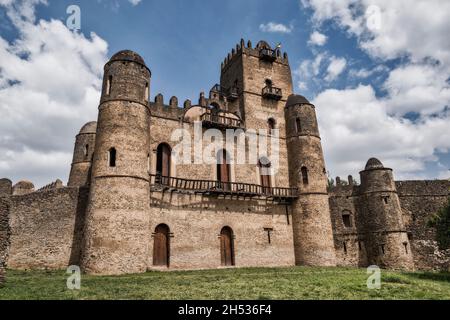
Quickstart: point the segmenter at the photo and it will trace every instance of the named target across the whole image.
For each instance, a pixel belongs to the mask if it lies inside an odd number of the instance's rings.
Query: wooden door
[[[157,226],[155,230],[154,237],[153,260],[153,266],[169,266],[170,248],[170,241],[169,235],[170,231],[167,225],[162,224]]]
[[[229,191],[231,188],[230,181],[231,183],[230,170],[230,166],[228,162],[227,152],[224,150],[220,152],[219,153],[218,157],[217,172],[217,179],[220,183],[220,185],[221,189]]]
[[[221,232],[220,241],[221,239],[221,262],[223,266],[233,266],[235,265],[234,260],[234,255],[233,234],[232,229],[228,227],[224,227]]]
[[[170,171],[171,161],[171,151],[170,147],[166,144],[161,144],[158,146],[157,155],[157,175],[161,175],[160,182],[160,183],[164,184],[168,184],[169,182],[168,176],[169,178],[171,173]]]

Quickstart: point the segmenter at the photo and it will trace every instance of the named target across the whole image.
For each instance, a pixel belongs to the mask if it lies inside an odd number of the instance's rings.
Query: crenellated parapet
[[[252,43],[249,39],[246,44],[243,38],[227,55],[224,60],[221,64],[221,70],[226,69],[231,61],[242,54],[250,55],[258,58],[269,63],[279,63],[289,65],[289,62],[287,53],[280,50],[280,48],[273,48],[265,41],[261,41],[253,48]]]
[[[37,190],[37,192],[46,191],[62,188],[64,187],[63,182],[59,179],[57,179],[57,180],[49,184],[48,184],[41,188]]]

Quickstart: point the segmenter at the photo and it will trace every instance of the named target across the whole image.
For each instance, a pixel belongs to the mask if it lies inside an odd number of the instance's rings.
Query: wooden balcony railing
[[[260,59],[266,61],[270,62],[274,62],[277,58],[277,54],[276,50],[265,48],[264,48],[259,51],[259,53]]]
[[[286,201],[294,199],[298,197],[298,188],[292,188],[266,187],[259,185],[234,182],[225,182],[209,180],[196,180],[162,176],[151,174],[150,177],[150,183],[153,188],[160,189],[182,190],[193,191],[198,193],[224,195],[250,197],[263,197],[276,200],[282,200]]]
[[[238,119],[233,118],[213,113],[204,113],[201,117],[202,122],[205,127],[209,127],[230,128],[240,128],[241,126],[241,121]]]
[[[227,99],[231,101],[236,100],[239,96],[239,90],[237,87],[225,88],[218,84],[216,84],[211,88],[210,92],[213,92],[219,94],[219,95],[227,97]]]
[[[267,86],[262,89],[262,96],[265,98],[276,100],[281,100],[282,96],[282,91],[280,88],[269,86]]]

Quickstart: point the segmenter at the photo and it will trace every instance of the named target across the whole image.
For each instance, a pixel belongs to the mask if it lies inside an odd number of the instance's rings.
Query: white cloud
[[[0,114],[0,168],[1,176],[8,177],[15,181],[25,178],[32,180],[38,185],[46,184],[52,179],[60,178],[66,180],[69,172],[74,138],[81,126],[89,120],[95,120],[101,87],[102,67],[107,59],[107,43],[95,34],[91,34],[89,38],[69,31],[62,22],[55,20],[34,22],[34,5],[40,1],[19,1],[11,2],[0,0],[18,33],[18,39],[11,43],[0,37]]]
[[[310,38],[308,42],[308,44],[312,45],[323,46],[327,41],[327,36],[317,31],[314,31],[310,36]]]
[[[374,68],[370,69],[363,68],[361,69],[352,69],[348,72],[350,77],[358,78],[362,79],[367,78],[377,73],[388,72],[389,70],[386,66],[382,65],[379,65]]]
[[[326,158],[332,174],[344,177],[349,174],[355,174],[362,169],[369,158],[374,156],[379,158],[386,166],[394,168],[397,178],[427,177],[423,173],[426,161],[437,161],[434,153],[436,149],[446,152],[450,150],[450,111],[438,117],[428,118],[415,123],[403,118],[389,115],[387,111],[391,102],[391,98],[381,99],[377,98],[372,87],[360,85],[356,88],[343,90],[328,89],[317,96],[313,101],[316,106],[322,135]]]
[[[448,36],[450,21],[446,15],[450,10],[450,1],[416,0],[412,6],[409,0],[392,1],[388,0],[344,0],[340,1],[324,0],[301,0],[303,5],[314,10],[313,19],[317,29],[324,21],[331,21],[351,35],[356,37],[358,45],[377,62],[399,58],[398,63],[391,69],[385,82],[381,87],[385,94],[382,98],[375,96],[373,88],[369,86],[362,86],[340,90],[327,90],[319,94],[316,98],[317,107],[323,120],[322,129],[329,164],[334,172],[342,175],[362,168],[368,157],[376,156],[394,168],[400,178],[433,178],[426,166],[427,162],[439,163],[438,152],[448,153],[450,137],[450,116],[448,108],[450,104],[450,42]],[[387,70],[363,69],[349,71],[349,77],[365,78],[377,72],[387,72]],[[365,14],[369,5],[379,10],[379,28],[372,28],[371,17]],[[413,122],[403,117],[412,112],[419,115]],[[449,172],[444,170],[436,174],[441,178]]]
[[[270,22],[266,24],[260,24],[259,28],[261,32],[280,33],[291,33],[291,32],[293,28],[292,26],[287,26],[283,24],[279,23]]]
[[[129,0],[130,3],[134,6],[138,5],[142,0]]]
[[[327,69],[327,73],[324,79],[325,81],[330,82],[336,80],[341,73],[345,70],[347,63],[346,59],[344,58],[338,58],[334,56],[330,58],[330,64],[329,64]]]

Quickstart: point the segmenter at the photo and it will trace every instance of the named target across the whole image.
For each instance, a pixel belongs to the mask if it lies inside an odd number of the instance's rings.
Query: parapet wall
[[[10,227],[11,233],[8,266],[13,269],[60,269],[79,262],[85,211],[88,197],[88,188],[65,187],[18,196],[11,196],[10,201]]]
[[[9,202],[7,198],[0,197],[0,287],[5,280],[4,272],[6,267],[6,263],[8,251],[9,243],[9,224],[8,220],[9,214]]]

